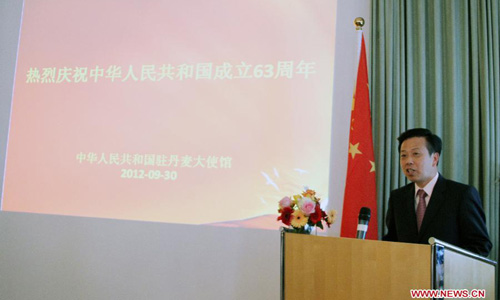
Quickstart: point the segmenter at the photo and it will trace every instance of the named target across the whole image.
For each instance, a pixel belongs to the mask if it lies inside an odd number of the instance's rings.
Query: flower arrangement
[[[281,215],[276,219],[284,224],[284,225],[291,226],[291,231],[299,233],[307,233],[315,226],[323,229],[323,220],[329,228],[335,221],[337,212],[335,210],[331,210],[327,213],[320,208],[320,198],[316,197],[316,191],[308,189],[301,194],[295,195],[291,197],[284,197],[279,202],[279,207],[278,211]]]

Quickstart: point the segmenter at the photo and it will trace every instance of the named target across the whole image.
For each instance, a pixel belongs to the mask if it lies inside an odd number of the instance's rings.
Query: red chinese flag
[[[366,238],[369,239],[378,239],[375,166],[369,97],[367,64],[364,38],[362,35],[361,40],[361,47],[355,92],[354,92],[352,105],[349,144],[347,173],[343,207],[342,215],[341,234],[342,237],[356,237],[359,211],[363,207],[367,207],[371,209],[371,217]]]

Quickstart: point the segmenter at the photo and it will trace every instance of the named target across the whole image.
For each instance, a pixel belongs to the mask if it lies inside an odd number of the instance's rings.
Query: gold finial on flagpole
[[[362,17],[356,17],[354,21],[354,25],[356,26],[356,30],[362,30],[363,25],[364,27],[365,21]]]

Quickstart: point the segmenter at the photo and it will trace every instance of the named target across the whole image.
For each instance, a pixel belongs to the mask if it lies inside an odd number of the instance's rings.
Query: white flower
[[[337,215],[337,211],[333,209],[331,210],[327,213],[327,219],[328,223],[333,224],[336,220]]]

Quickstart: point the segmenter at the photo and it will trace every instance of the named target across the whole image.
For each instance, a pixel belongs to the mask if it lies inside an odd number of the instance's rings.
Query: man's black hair
[[[404,132],[397,138],[399,142],[398,150],[400,153],[402,143],[406,140],[415,137],[422,137],[426,139],[426,146],[430,155],[436,152],[441,155],[442,146],[442,142],[440,137],[434,134],[430,130],[423,128],[413,128],[415,129],[410,129]]]

